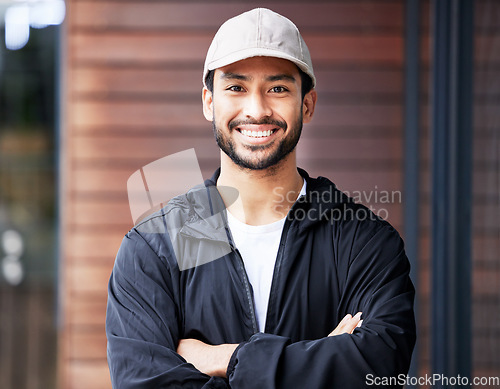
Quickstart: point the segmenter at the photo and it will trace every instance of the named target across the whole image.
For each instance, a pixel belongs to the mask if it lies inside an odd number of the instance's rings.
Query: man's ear
[[[315,107],[317,100],[317,92],[313,89],[307,93],[304,97],[302,106],[303,112],[303,123],[307,123],[311,121],[314,113]]]
[[[202,94],[203,113],[207,121],[213,122],[213,94],[206,88],[208,87],[203,87]]]

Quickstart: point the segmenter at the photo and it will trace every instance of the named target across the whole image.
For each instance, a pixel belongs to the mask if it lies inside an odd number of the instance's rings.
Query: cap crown
[[[204,65],[203,81],[205,84],[205,79],[209,71],[219,68],[244,59],[257,56],[267,56],[281,58],[289,60],[296,64],[299,68],[311,77],[314,86],[316,82],[309,50],[298,29],[289,19],[268,9],[262,8],[257,8],[227,20],[218,30],[209,48]]]

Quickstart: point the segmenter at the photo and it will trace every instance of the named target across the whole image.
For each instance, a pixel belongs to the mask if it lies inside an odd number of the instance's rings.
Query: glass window
[[[39,29],[31,28],[29,42],[21,49],[13,51],[6,48],[4,25],[0,26],[0,267],[0,388],[54,388],[56,377],[56,224],[56,202],[55,69],[58,27]]]

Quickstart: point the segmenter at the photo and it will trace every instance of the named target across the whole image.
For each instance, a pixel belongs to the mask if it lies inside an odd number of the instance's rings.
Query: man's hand
[[[346,333],[351,334],[356,327],[360,327],[362,323],[361,316],[363,312],[359,312],[354,316],[347,314],[338,325],[328,336],[333,336],[340,335]]]
[[[215,346],[209,345],[195,339],[181,339],[176,352],[183,357],[188,362],[192,364],[200,371],[210,376],[215,376],[226,377],[226,371],[231,357],[238,344],[223,344]]]
[[[231,357],[238,344],[223,344],[214,346],[206,344],[204,342],[194,339],[181,339],[176,352],[183,357],[188,362],[194,365],[200,371],[210,376],[215,376],[226,377],[226,371]],[[345,316],[335,329],[327,336],[334,336],[346,333],[351,334],[356,327],[360,327],[362,323],[361,316],[362,312],[358,312],[355,316],[349,314]]]

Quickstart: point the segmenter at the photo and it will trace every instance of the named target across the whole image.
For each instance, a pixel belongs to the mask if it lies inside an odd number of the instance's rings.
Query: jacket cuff
[[[226,377],[229,379],[230,376],[233,372],[235,368],[238,361],[237,356],[237,354],[241,347],[248,343],[249,342],[245,341],[241,343],[240,343],[234,351],[230,359],[226,372]]]

